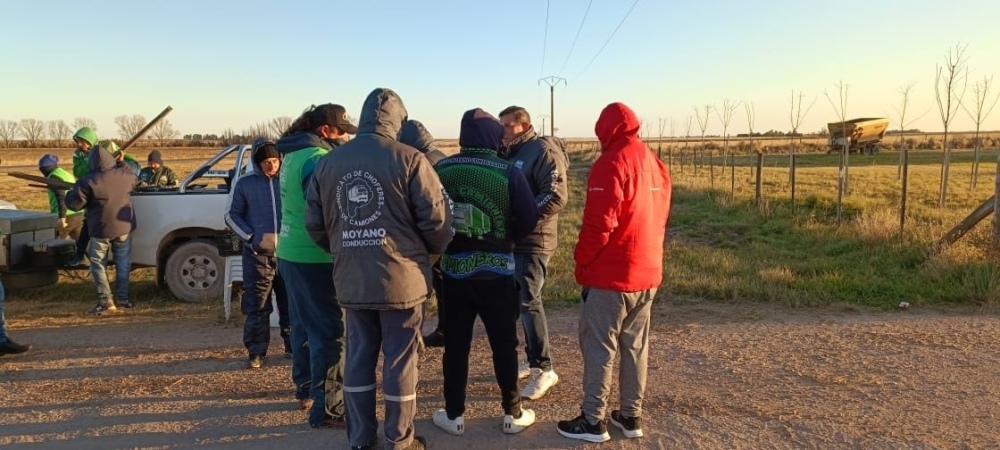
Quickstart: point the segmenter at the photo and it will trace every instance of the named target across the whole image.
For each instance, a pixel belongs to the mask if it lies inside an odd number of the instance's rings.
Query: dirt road
[[[561,380],[548,397],[530,403],[540,421],[520,435],[508,436],[500,432],[499,394],[493,382],[485,338],[476,338],[470,382],[466,436],[452,437],[430,424],[429,415],[441,405],[441,349],[429,349],[422,360],[417,433],[426,437],[431,449],[582,448],[745,449],[860,448],[869,449],[1000,448],[1000,317],[993,313],[948,311],[866,312],[833,308],[793,312],[763,306],[658,305],[651,344],[651,367],[645,407],[644,440],[629,440],[612,427],[612,441],[599,446],[562,438],[555,430],[555,421],[576,416],[582,394],[574,308],[550,311],[555,366]],[[287,359],[270,355],[265,368],[254,373],[242,369],[241,330],[206,316],[174,318],[149,322],[139,310],[132,316],[14,324],[13,335],[36,346],[29,354],[0,358],[0,447],[62,449],[173,448],[294,448],[298,450],[348,447],[343,430],[311,430],[293,403]]]

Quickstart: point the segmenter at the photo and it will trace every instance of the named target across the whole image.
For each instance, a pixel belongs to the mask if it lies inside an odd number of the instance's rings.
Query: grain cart
[[[846,143],[850,145],[847,150],[851,153],[874,154],[878,152],[879,145],[889,125],[889,120],[884,118],[859,118],[843,122],[828,123],[829,138],[827,154],[840,152]]]

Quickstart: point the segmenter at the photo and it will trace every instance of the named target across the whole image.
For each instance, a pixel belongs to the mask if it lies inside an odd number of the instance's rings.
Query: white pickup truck
[[[233,145],[223,149],[180,182],[179,186],[170,188],[143,188],[131,194],[138,225],[132,237],[133,241],[132,261],[133,267],[156,267],[157,285],[168,288],[175,297],[184,302],[202,302],[219,298],[223,292],[225,261],[219,250],[219,243],[233,237],[224,222],[230,188],[248,169],[252,171],[249,155],[250,145]],[[230,156],[235,154],[235,165],[229,166]],[[239,171],[230,171],[234,167],[242,167]],[[231,173],[233,178],[226,182]]]

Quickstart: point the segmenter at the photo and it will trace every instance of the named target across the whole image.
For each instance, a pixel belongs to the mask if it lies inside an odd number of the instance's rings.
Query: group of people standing
[[[57,154],[45,154],[38,160],[38,169],[45,178],[74,186],[70,189],[51,185],[47,190],[50,213],[57,215],[56,237],[76,241],[76,253],[68,265],[72,267],[83,266],[86,257],[97,294],[97,305],[86,312],[95,316],[118,312],[120,308],[130,308],[134,305],[129,299],[129,286],[131,266],[131,233],[136,229],[136,221],[131,202],[131,192],[139,186],[173,187],[178,183],[174,172],[164,165],[161,153],[155,149],[148,154],[148,166],[144,168],[112,140],[99,140],[96,131],[90,127],[82,127],[75,132],[72,139],[75,145],[71,170],[62,169]],[[18,343],[7,336],[3,314],[4,288],[0,282],[0,355],[25,353],[32,346]],[[109,260],[113,260],[116,267],[114,289],[110,285],[107,268]]]
[[[502,111],[499,119],[479,108],[466,111],[461,120],[458,155],[444,156],[421,123],[411,119],[400,97],[391,89],[377,88],[366,97],[357,126],[350,123],[345,108],[334,103],[310,107],[275,141],[258,138],[251,147],[253,173],[237,181],[225,221],[243,241],[245,340],[249,369],[261,368],[268,350],[272,291],[277,299],[285,355],[291,357],[296,396],[312,427],[346,427],[351,448],[368,449],[377,447],[376,366],[382,353],[382,390],[385,406],[385,449],[423,449],[426,441],[414,432],[419,353],[424,346],[442,346],[445,408],[434,413],[432,423],[453,435],[463,435],[470,348],[475,318],[482,319],[493,353],[493,366],[501,394],[502,432],[517,433],[535,423],[535,413],[521,402],[542,397],[560,380],[553,370],[541,294],[549,258],[557,246],[558,213],[568,201],[568,159],[560,140],[537,137],[525,109],[513,106]],[[651,303],[662,280],[663,243],[670,205],[670,179],[666,169],[639,139],[639,121],[628,107],[616,102],[603,110],[595,128],[603,152],[591,170],[579,241],[574,252],[576,279],[584,286],[579,339],[584,358],[584,397],[579,418],[558,422],[558,431],[567,437],[595,442],[608,441],[606,417],[630,438],[641,437],[641,404],[644,389]],[[614,357],[621,357],[621,408],[606,413]],[[437,330],[422,337],[423,306],[433,293],[438,300],[439,316]],[[525,331],[527,363],[519,368],[517,325],[519,318]],[[523,391],[518,389],[518,378],[531,377]]]

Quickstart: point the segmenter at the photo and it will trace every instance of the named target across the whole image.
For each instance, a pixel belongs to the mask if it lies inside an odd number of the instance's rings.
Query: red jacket
[[[576,281],[583,286],[623,292],[636,292],[658,287],[662,281],[664,242],[671,201],[671,182],[667,169],[639,138],[639,121],[634,112],[622,103],[612,103],[603,110],[595,126],[595,131],[602,148],[602,153],[592,166],[588,181],[582,226],[574,253]]]

